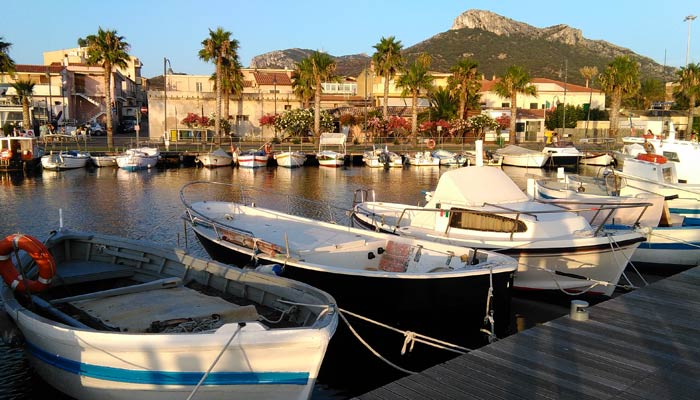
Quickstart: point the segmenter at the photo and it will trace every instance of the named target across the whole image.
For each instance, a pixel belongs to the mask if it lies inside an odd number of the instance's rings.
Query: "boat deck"
[[[590,307],[588,321],[577,321],[565,316],[527,330],[428,369],[419,374],[406,377],[357,397],[364,400],[389,399],[633,399],[695,399],[700,391],[700,349],[698,342],[700,331],[700,267],[696,267],[646,287]]]

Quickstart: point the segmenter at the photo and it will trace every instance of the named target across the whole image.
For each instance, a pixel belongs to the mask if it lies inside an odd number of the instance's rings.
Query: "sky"
[[[406,48],[450,29],[455,18],[469,9],[487,10],[508,18],[540,28],[563,24],[580,30],[586,39],[604,40],[650,58],[661,64],[677,67],[685,65],[687,53],[689,62],[700,62],[700,18],[690,22],[684,21],[686,16],[700,15],[700,0],[667,0],[663,1],[633,0],[544,1],[538,2],[515,0],[360,0],[337,2],[326,0],[268,1],[212,0],[155,0],[87,1],[23,0],[4,7],[0,29],[0,40],[11,43],[10,56],[17,64],[43,64],[43,52],[77,47],[77,39],[96,33],[99,27],[116,31],[130,46],[130,54],[139,58],[143,64],[142,76],[149,78],[163,74],[164,57],[168,59],[173,70],[180,73],[210,75],[215,65],[199,60],[198,55],[202,41],[209,36],[209,30],[221,27],[239,42],[239,58],[246,68],[254,56],[277,50],[299,48],[324,51],[334,56],[364,53],[370,55],[374,52],[373,46],[384,37],[394,36]]]

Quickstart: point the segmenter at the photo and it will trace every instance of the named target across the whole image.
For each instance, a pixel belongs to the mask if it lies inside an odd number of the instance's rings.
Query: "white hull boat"
[[[382,150],[374,149],[370,151],[365,151],[363,155],[363,161],[365,165],[371,168],[399,168],[404,166],[403,159],[400,155],[385,148]]]
[[[579,163],[586,165],[601,166],[607,166],[613,164],[615,160],[613,156],[608,152],[601,152],[587,151],[583,152]]]
[[[211,151],[208,153],[199,155],[195,158],[195,162],[200,164],[204,167],[209,168],[215,168],[220,167],[231,166],[233,159],[232,155],[228,153],[220,147],[218,149]]]
[[[439,158],[440,162],[440,166],[464,166],[467,161],[467,156],[463,154],[455,153],[442,149],[432,151],[432,157]]]
[[[320,167],[327,167],[336,168],[341,167],[345,164],[347,134],[339,133],[321,133],[319,140],[319,149],[316,158]],[[329,145],[339,149],[341,151],[335,151],[327,148]]]
[[[502,157],[502,165],[522,167],[542,168],[546,165],[550,158],[550,154],[528,149],[519,146],[509,145],[501,149],[496,150],[496,153]]]
[[[440,166],[440,159],[432,156],[432,155],[428,150],[423,152],[417,152],[407,157],[407,163],[412,166]]]
[[[302,167],[306,160],[306,154],[302,152],[298,151],[292,151],[291,149],[288,151],[275,153],[274,158],[277,162],[278,166],[286,168],[295,168]]]
[[[82,168],[86,166],[90,159],[90,153],[81,151],[72,150],[68,151],[51,152],[50,154],[42,156],[41,163],[44,169],[49,170],[57,171]]]
[[[366,198],[356,199],[352,217],[354,222],[367,229],[378,230],[396,235],[422,238],[452,244],[498,251],[518,259],[519,265],[514,284],[516,288],[527,290],[563,290],[569,292],[583,292],[611,296],[628,261],[643,238],[637,233],[611,235],[590,225],[586,219],[562,208],[532,200],[499,168],[474,166],[448,171],[441,176],[437,187],[424,207],[415,207],[404,204],[379,202]]]
[[[160,157],[160,153],[158,148],[148,147],[138,147],[140,148],[129,149],[117,157],[117,163],[120,168],[129,171],[133,171],[145,169],[149,169],[155,167]]]
[[[118,167],[117,160],[117,155],[91,155],[91,161],[95,167]]]
[[[47,383],[75,399],[115,399],[120,400],[189,398],[218,400],[225,398],[265,399],[309,399],[328,344],[337,326],[337,310],[331,296],[310,286],[275,276],[236,268],[190,256],[183,250],[98,234],[60,230],[44,244],[36,239],[18,234],[7,237],[0,247],[0,252],[9,257],[3,262],[5,283],[0,284],[2,305],[24,335],[28,357],[35,370]],[[5,272],[13,272],[12,240],[17,240],[25,252],[19,260],[27,266],[34,256],[40,278],[23,282],[12,289]],[[25,286],[31,289],[31,301],[26,301]]]
[[[266,167],[269,159],[269,154],[262,150],[248,150],[246,151],[242,151],[238,156],[238,163],[239,167],[244,168],[257,168]]]
[[[572,146],[545,146],[542,151],[543,153],[551,155],[545,165],[549,167],[556,168],[562,167],[569,168],[577,168],[581,159],[582,154],[579,150]]]

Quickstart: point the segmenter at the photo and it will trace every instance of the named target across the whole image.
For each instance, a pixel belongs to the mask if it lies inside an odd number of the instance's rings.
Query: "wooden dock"
[[[428,369],[419,374],[406,377],[357,397],[362,400],[417,399],[632,399],[700,399],[700,266],[695,268],[659,281],[649,286],[590,307],[588,321],[574,321],[567,315],[503,339],[497,342]]]

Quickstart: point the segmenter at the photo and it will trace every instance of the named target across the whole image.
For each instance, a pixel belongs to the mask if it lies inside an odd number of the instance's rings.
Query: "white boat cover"
[[[497,150],[496,151],[497,154],[513,155],[524,154],[540,154],[540,151],[533,150],[519,146],[515,145],[509,145],[505,147]]]
[[[320,136],[320,145],[345,145],[347,135],[342,133],[322,133]]]
[[[471,166],[448,171],[441,175],[436,189],[430,202],[426,207],[440,203],[447,203],[455,205],[474,206],[482,206],[486,203],[497,204],[523,202],[530,200],[526,194],[508,176],[502,169],[489,166]]]

